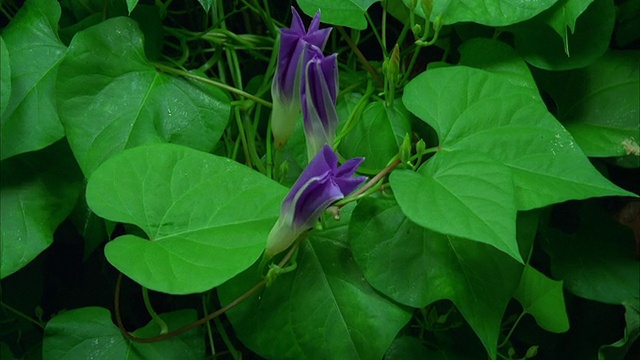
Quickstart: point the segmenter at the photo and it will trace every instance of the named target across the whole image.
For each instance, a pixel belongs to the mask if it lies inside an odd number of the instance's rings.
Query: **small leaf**
[[[509,168],[481,154],[470,154],[459,151],[440,151],[416,172],[405,170],[395,170],[390,177],[390,182],[400,206],[409,219],[422,226],[443,234],[466,238],[491,245],[508,254],[518,261],[523,262],[518,249],[515,224],[516,213],[513,182]]]
[[[136,225],[146,233],[148,239],[129,234],[109,242],[105,248],[105,254],[110,263],[122,272],[147,288],[167,293],[184,294],[206,291],[228,280],[247,268],[259,257],[265,246],[268,233],[278,217],[280,203],[285,195],[286,189],[262,175],[228,159],[172,144],[155,144],[127,150],[107,161],[94,172],[87,185],[87,203],[96,214],[107,219]]]
[[[569,328],[569,322],[565,306],[563,293],[562,282],[550,279],[529,265],[525,265],[520,284],[513,297],[520,302],[526,312],[533,315],[539,326],[548,331],[556,333],[566,332]]]
[[[611,51],[589,66],[576,70],[561,72],[538,72],[541,86],[551,94],[558,107],[558,117],[588,157],[608,157],[630,155],[640,156],[640,150],[634,151],[632,144],[640,142],[640,102],[634,100],[640,99],[640,51]]]
[[[214,0],[198,0],[198,1],[206,12],[208,12],[213,4],[214,2]]]
[[[615,22],[615,7],[612,0],[594,0],[576,21],[575,32],[566,35],[564,39],[557,35],[555,30],[546,21],[550,15],[545,13],[527,22],[516,25],[510,29],[515,34],[515,48],[527,62],[536,67],[548,70],[566,70],[584,67],[592,63],[608,49]],[[561,12],[564,10],[560,7],[552,10]],[[564,43],[569,44],[566,50]]]
[[[535,345],[537,346],[532,346],[527,349],[525,356],[527,358],[534,358],[537,354],[539,346]]]
[[[569,31],[572,35],[575,31],[575,25],[578,18],[594,0],[559,0],[554,6],[544,13],[543,18],[546,18],[546,23],[562,38],[566,55],[570,57],[568,40],[569,38]]]
[[[19,155],[1,162],[2,168],[0,181],[1,195],[1,209],[0,278],[4,278],[25,266],[53,243],[53,234],[57,227],[71,212],[82,189],[82,176],[67,145],[62,141],[36,152]]]
[[[364,30],[367,26],[367,21],[365,15],[369,6],[381,0],[343,0],[339,1],[331,0],[298,0],[297,2],[303,12],[312,18],[317,11],[321,10],[321,22],[328,24],[346,26],[359,30]]]
[[[47,324],[45,329],[42,354],[44,360],[63,359],[88,359],[103,360],[116,359],[137,360],[157,358],[176,359],[195,359],[204,357],[204,339],[201,331],[194,330],[163,341],[150,344],[131,342],[125,339],[118,327],[112,323],[111,315],[107,309],[96,307],[87,307],[64,312],[52,318]],[[175,330],[197,319],[197,313],[191,309],[159,315],[167,324],[170,330]],[[143,337],[158,335],[157,326],[153,321],[144,327],[135,331],[134,335]]]
[[[129,14],[134,10],[137,5],[139,0],[126,0],[127,6],[127,7]]]
[[[601,346],[598,352],[598,360],[624,360],[629,350],[640,336],[640,298],[636,297],[635,299],[623,302],[625,309],[625,318],[626,324],[623,338],[609,345],[605,345]]]
[[[405,135],[411,132],[409,117],[409,113],[398,98],[388,109],[382,101],[372,102],[366,107],[359,121],[343,140],[340,144],[340,153],[344,158],[364,157],[365,161],[359,169],[368,173],[376,173],[383,169],[397,153]]]
[[[11,94],[1,119],[1,160],[15,155],[41,149],[64,137],[64,131],[56,110],[55,95],[56,73],[67,49],[58,38],[57,31],[61,10],[57,0],[30,0],[25,3],[2,34],[10,58],[11,76]],[[3,90],[2,97],[5,103],[7,95]]]
[[[253,296],[227,313],[236,333],[243,343],[265,358],[289,359],[316,358],[355,359],[381,359],[398,332],[410,320],[411,312],[376,292],[364,279],[361,272],[355,264],[348,248],[338,241],[322,237],[322,233],[315,233],[309,240],[302,243],[297,256],[297,268],[294,272],[283,274],[268,288],[258,295]],[[219,292],[222,303],[229,303],[259,281],[257,267],[254,266],[221,286]]]
[[[424,228],[407,219],[395,201],[366,198],[361,201],[353,212],[349,228],[349,236],[354,258],[362,270],[367,280],[377,289],[398,302],[415,307],[423,307],[439,300],[448,299],[453,302],[478,336],[492,358],[496,357],[502,317],[508,303],[519,282],[522,266],[510,257],[488,245],[459,238],[440,234]]]
[[[211,86],[196,83],[164,74],[156,70],[145,57],[142,35],[136,23],[130,19],[122,17],[108,20],[76,34],[69,48],[69,52],[59,71],[58,98],[61,118],[71,147],[84,173],[88,177],[100,163],[126,148],[150,143],[169,142],[192,147],[199,150],[211,151],[221,135],[229,119],[230,105],[228,97],[220,90]]]

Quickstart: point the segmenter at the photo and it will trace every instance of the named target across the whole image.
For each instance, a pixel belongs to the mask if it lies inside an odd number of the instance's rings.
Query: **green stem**
[[[215,323],[216,327],[216,328],[227,348],[231,354],[234,359],[235,360],[241,360],[242,356],[240,352],[236,349],[235,348],[227,333],[218,317],[217,317],[213,319]]]
[[[206,322],[205,325],[207,329],[207,336],[211,350],[211,354],[215,357],[216,352],[215,350],[215,346],[213,338],[213,333],[211,327],[210,322]],[[201,298],[203,310],[203,313],[208,313],[208,310],[206,304],[208,295],[203,295]]]
[[[410,28],[410,24],[409,23],[405,23],[397,40],[396,43],[402,45],[406,36],[407,35]]]
[[[249,152],[246,135],[244,128],[242,119],[241,118],[240,109],[236,106],[234,109],[234,113],[238,129],[239,135],[243,150],[247,167],[252,167],[251,157]]]
[[[355,125],[355,119],[359,119],[362,112],[367,104],[370,97],[373,93],[374,89],[373,84],[369,81],[364,95],[360,98],[353,111],[350,115],[342,129],[334,141],[333,147],[337,148],[340,143],[345,136],[350,132]]]
[[[274,23],[272,18],[271,17],[269,6],[269,1],[267,0],[263,0],[263,4],[265,19],[267,24],[268,30],[272,37],[276,37],[278,33],[278,30]]]
[[[0,306],[13,313],[19,317],[33,324],[43,330],[44,330],[45,326],[37,321],[28,316],[20,311],[10,306],[3,302],[0,302]]]
[[[385,85],[376,72],[358,48],[351,38],[341,26],[338,26],[337,28],[354,53],[358,58],[364,66],[366,70],[370,73],[376,82],[382,87]]]
[[[275,155],[273,163],[273,170],[274,180],[279,181],[281,175],[280,173],[280,169],[282,158],[282,149],[275,148]]]
[[[341,202],[350,199],[348,198],[356,197],[364,193],[369,189],[373,187],[380,181],[388,174],[392,171],[401,163],[401,160],[397,155],[394,160],[363,186],[359,190],[355,192],[347,198],[342,200]]]
[[[419,52],[421,49],[421,47],[416,45],[409,65],[405,72],[404,76],[401,83],[404,84],[407,82],[415,65]]]
[[[505,338],[498,346],[498,348],[502,348],[503,347],[507,344],[515,329],[521,320],[527,313],[524,309],[516,320]]]
[[[382,46],[385,57],[388,53],[387,51],[386,36],[386,32],[387,14],[387,10],[386,12],[387,6],[387,0],[384,0],[384,3],[382,15]]]
[[[439,34],[441,27],[440,28],[436,27],[434,34],[431,40],[427,41],[426,42],[426,38],[429,32],[425,30],[425,34],[423,34],[423,37],[415,42],[416,45],[421,46],[428,46],[432,45],[438,40]],[[425,27],[430,30],[430,23],[428,19],[427,19],[425,23]]]
[[[371,18],[368,13],[365,13],[366,18],[369,23],[370,26],[373,33],[381,47],[383,51],[383,57],[386,57],[387,53],[386,48],[386,43],[382,37],[381,37],[376,28],[376,25]]]
[[[169,330],[167,324],[160,318],[151,305],[148,293],[148,289],[146,287],[142,287],[142,291],[143,299],[145,306],[148,312],[156,323],[160,328],[160,335],[167,334]]]
[[[248,93],[220,82],[196,75],[183,70],[177,69],[161,64],[156,63],[154,66],[159,69],[165,72],[197,80],[217,87],[253,101],[261,104],[271,109],[271,103],[267,101]]]
[[[116,318],[116,322],[123,335],[129,340],[144,343],[151,343],[161,341],[181,334],[197,327],[211,320],[216,318],[241,303],[255,294],[266,285],[267,279],[262,279],[253,287],[230,303],[216,311],[190,324],[178,329],[172,331],[168,333],[149,338],[140,338],[133,335],[126,330],[123,323],[120,311],[120,304],[119,300],[121,284],[123,275],[119,273],[116,283],[116,288],[114,298],[114,310]],[[277,265],[282,268],[291,258],[304,238],[306,238],[306,232],[299,237],[287,253]]]
[[[245,131],[248,139],[251,139],[247,143],[249,154],[253,164],[262,174],[266,174],[266,169],[257,153],[255,142],[255,130],[253,126],[245,116],[242,119]]]
[[[335,207],[340,208],[352,202],[353,202],[357,201],[370,195],[376,192],[381,190],[383,181],[378,181],[371,187],[365,190],[364,192],[354,196],[350,196],[339,201],[332,206]]]
[[[269,120],[267,125],[266,142],[266,156],[267,170],[266,174],[269,179],[275,179],[274,173],[274,162],[272,148],[272,142],[273,144],[271,133],[271,121]]]

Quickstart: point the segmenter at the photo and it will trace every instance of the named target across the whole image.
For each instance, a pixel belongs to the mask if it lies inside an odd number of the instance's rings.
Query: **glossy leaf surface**
[[[0,181],[1,195],[0,215],[2,224],[0,246],[0,278],[3,278],[19,270],[52,244],[55,229],[71,212],[82,189],[82,176],[72,157],[68,146],[61,141],[51,146],[39,151],[16,156],[1,162],[2,169]]]
[[[90,175],[100,163],[123,149],[149,143],[169,142],[192,147],[199,150],[210,151],[221,136],[229,117],[229,98],[219,89],[164,74],[155,69],[145,57],[142,34],[135,22],[127,18],[114,18],[76,34],[70,46],[68,55],[60,67],[58,95],[61,117],[70,144],[78,161],[86,176]]]
[[[377,289],[397,301],[415,307],[423,307],[438,300],[449,299],[454,303],[479,337],[490,355],[495,358],[502,316],[511,297],[518,285],[523,266],[505,254],[488,245],[440,234],[424,228],[410,221],[394,201],[384,200],[364,199],[354,210],[349,228],[351,243],[355,260],[362,269],[366,279]],[[391,267],[398,271],[388,271]]]
[[[533,315],[539,325],[546,330],[557,333],[564,332],[569,329],[569,321],[565,307],[562,282],[550,279],[528,264],[523,271],[520,284],[513,297],[520,302],[526,312]]]
[[[367,28],[367,22],[365,16],[368,8],[380,0],[344,0],[340,1],[328,0],[298,0],[297,2],[304,13],[311,17],[313,17],[319,9],[322,14],[322,22],[328,24],[346,26],[360,30]]]
[[[320,233],[303,242],[297,256],[297,270],[281,275],[272,286],[239,305],[227,314],[239,336],[248,347],[267,358],[292,359],[307,358],[338,358],[342,359],[381,358],[399,330],[408,322],[411,312],[378,293],[365,281],[361,272],[355,264],[348,248],[337,239],[323,237]],[[254,266],[220,287],[220,296],[223,303],[228,303],[243,293],[259,281],[257,267]],[[255,332],[256,328],[269,330]]]
[[[440,145],[443,150],[460,150],[466,153],[483,153],[510,168],[516,191],[516,208],[521,211],[567,200],[609,195],[630,195],[602,177],[590,164],[571,136],[547,111],[543,103],[534,96],[529,88],[515,85],[496,74],[461,66],[430,70],[418,76],[407,86],[403,100],[408,109],[436,130],[440,139]]]
[[[49,0],[38,1],[32,0],[27,2],[2,34],[8,52],[11,71],[11,94],[2,93],[3,102],[8,101],[3,107],[1,122],[1,160],[18,154],[41,149],[64,137],[64,131],[57,112],[55,98],[56,73],[67,49],[57,36],[57,26],[61,11],[57,1]]]
[[[130,149],[106,162],[92,175],[87,186],[87,203],[96,214],[109,220],[136,225],[146,233],[146,239],[132,234],[124,235],[108,243],[104,251],[109,262],[125,274],[147,288],[173,294],[181,294],[201,292],[217,286],[233,277],[251,265],[263,251],[269,231],[278,217],[280,203],[284,197],[286,189],[258,173],[230,160],[173,144],[158,144]]]
[[[111,315],[107,309],[96,307],[87,307],[67,311],[56,316],[48,322],[45,330],[43,348],[43,359],[77,359],[81,358],[101,360],[116,359],[125,359],[129,360],[157,358],[176,359],[188,359],[202,358],[204,354],[204,339],[200,331],[196,330],[159,342],[148,344],[132,342],[124,337],[121,332],[111,319]],[[196,320],[196,312],[191,310],[185,310],[160,315],[171,331]],[[159,328],[153,321],[144,327],[133,332],[134,336],[145,337],[151,337],[159,334]]]

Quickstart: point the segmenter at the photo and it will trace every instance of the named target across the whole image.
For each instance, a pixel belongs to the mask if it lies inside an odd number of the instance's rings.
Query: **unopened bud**
[[[442,14],[439,14],[435,19],[433,25],[434,30],[437,32],[442,28]]]
[[[389,59],[385,60],[386,66],[385,76],[393,83],[394,87],[396,82],[400,77],[400,60],[399,47],[397,43],[393,50]]]
[[[424,13],[426,19],[429,19],[433,8],[433,0],[421,0],[421,8]]]
[[[532,358],[536,356],[537,355],[538,347],[537,345],[533,345],[535,346],[531,346],[527,351],[525,357],[528,358]]]
[[[280,182],[284,182],[283,181],[286,177],[288,173],[289,167],[288,163],[286,160],[282,162],[279,167],[279,174]]]
[[[407,164],[408,164],[411,157],[411,139],[409,134],[407,133],[404,138],[403,142],[400,149],[400,156],[402,163]]]
[[[426,145],[423,139],[420,139],[416,144],[416,152],[421,155],[425,153],[426,151]]]
[[[422,32],[422,28],[419,24],[415,24],[412,29],[412,31],[415,37],[420,37],[420,36]]]

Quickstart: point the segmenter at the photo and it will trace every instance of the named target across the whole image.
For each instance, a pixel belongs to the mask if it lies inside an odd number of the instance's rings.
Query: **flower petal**
[[[361,176],[362,177],[348,178],[335,178],[334,181],[339,188],[342,194],[346,196],[350,194],[354,191],[367,180],[367,177]]]
[[[303,231],[309,228],[313,227],[324,210],[333,203],[343,198],[344,196],[339,187],[329,175],[325,177],[315,179],[308,184],[300,194],[295,203],[295,213],[293,221],[293,228]]]
[[[357,157],[359,158],[354,158],[347,161],[335,170],[335,177],[349,177],[354,174],[359,166],[366,160],[362,157]]]

